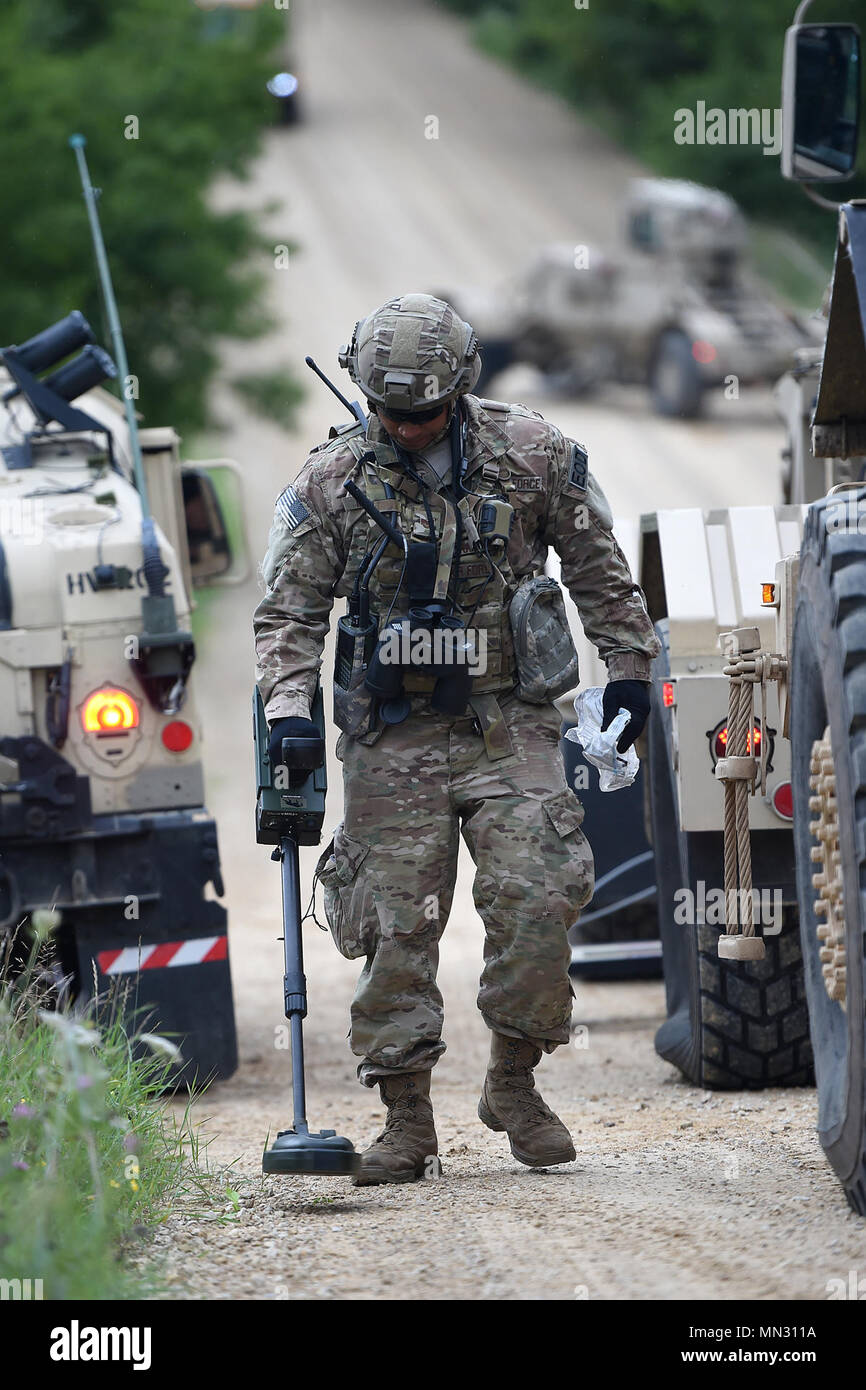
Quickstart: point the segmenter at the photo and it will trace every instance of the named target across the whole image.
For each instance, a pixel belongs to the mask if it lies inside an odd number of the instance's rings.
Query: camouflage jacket
[[[585,450],[527,407],[468,397],[462,397],[468,423],[463,484],[469,494],[459,501],[464,522],[461,553],[452,571],[457,612],[466,623],[481,596],[470,625],[487,630],[487,673],[473,679],[473,690],[497,692],[515,686],[514,656],[508,609],[519,580],[542,572],[551,544],[561,559],[561,576],[576,605],[586,633],[606,662],[609,678],[649,680],[658,645],[643,596],[611,531],[612,517],[605,497],[588,468]],[[421,488],[402,470],[382,424],[372,416],[366,434],[350,423],[312,451],[293,484],[279,495],[261,573],[268,590],[255,611],[256,677],[268,720],[294,715],[308,718],[334,598],[350,595],[362,558],[381,541],[383,533],[342,486],[349,476],[410,541],[431,538]],[[370,608],[382,621],[391,609],[391,621],[408,615],[408,598],[400,579],[404,553],[390,542],[369,582]],[[484,497],[505,497],[515,509],[510,539],[491,565],[473,544],[474,526]],[[453,518],[453,495],[417,457],[417,473],[431,484],[426,494],[440,540],[449,510]]]

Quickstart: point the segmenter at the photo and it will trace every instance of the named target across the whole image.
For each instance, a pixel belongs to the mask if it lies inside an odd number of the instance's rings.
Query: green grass
[[[85,1010],[50,1010],[43,975],[51,953],[50,931],[36,912],[34,936],[24,969],[13,975],[7,958],[0,979],[0,1279],[41,1280],[44,1299],[123,1299],[161,1296],[160,1268],[147,1254],[146,1237],[166,1219],[179,1201],[212,1208],[231,1192],[223,1177],[206,1171],[202,1142],[186,1111],[178,1120],[160,1096],[171,1062],[172,1044],[146,1033],[129,1036],[122,1020],[118,995]]]

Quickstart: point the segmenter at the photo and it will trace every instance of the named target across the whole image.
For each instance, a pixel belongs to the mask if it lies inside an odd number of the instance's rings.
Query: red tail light
[[[183,720],[174,720],[163,727],[161,735],[163,744],[169,751],[177,753],[187,751],[193,740],[193,729]]]
[[[773,808],[780,817],[789,821],[793,820],[793,801],[792,784],[787,781],[779,784],[775,789],[772,795],[772,802]]]

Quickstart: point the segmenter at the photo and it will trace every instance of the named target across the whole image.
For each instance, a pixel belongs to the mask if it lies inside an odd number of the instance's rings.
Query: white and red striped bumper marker
[[[218,961],[227,959],[227,935],[149,945],[133,946],[99,952],[96,957],[100,971],[106,975],[136,973],[140,970],[190,965]]]

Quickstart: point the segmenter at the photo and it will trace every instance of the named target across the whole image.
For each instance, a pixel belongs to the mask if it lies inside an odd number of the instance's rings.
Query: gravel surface
[[[573,1131],[578,1161],[558,1169],[529,1171],[512,1159],[504,1137],[487,1132],[475,1115],[488,1038],[473,1005],[474,982],[481,965],[481,926],[451,921],[441,976],[446,1003],[448,1050],[434,1071],[433,1090],[443,1176],[410,1185],[355,1189],[349,1179],[262,1177],[258,1168],[266,1134],[289,1122],[288,1054],[274,1046],[279,1013],[256,1005],[280,992],[277,978],[265,993],[251,962],[270,953],[276,977],[280,946],[254,932],[249,956],[234,961],[241,1009],[242,1064],[237,1077],[204,1100],[212,1164],[229,1163],[240,1209],[227,1203],[222,1225],[177,1213],[156,1238],[168,1255],[171,1282],[179,1297],[249,1299],[361,1298],[490,1299],[826,1299],[828,1281],[863,1266],[864,1227],[847,1209],[814,1135],[815,1093],[810,1090],[723,1094],[693,1090],[653,1053],[652,1032],[662,1016],[662,986],[645,982],[578,985],[575,1043],[544,1059],[536,1074],[545,1095]],[[312,1127],[333,1127],[362,1146],[377,1134],[382,1113],[377,1093],[359,1088],[343,1036],[353,968],[314,927],[307,934],[307,971],[311,984],[309,1115]]]

